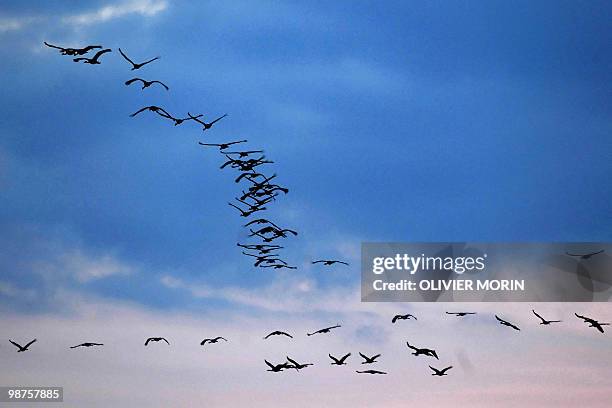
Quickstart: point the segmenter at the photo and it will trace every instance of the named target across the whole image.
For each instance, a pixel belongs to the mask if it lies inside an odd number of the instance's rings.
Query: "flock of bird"
[[[263,359],[268,368],[267,371],[276,372],[295,369],[297,371],[315,365],[314,363],[300,363],[286,355],[286,361],[275,364]],[[418,347],[406,340],[406,345],[413,356],[421,356],[433,358],[439,361],[439,356],[435,349],[424,347]],[[600,332],[604,333],[603,326],[610,325],[576,313],[575,316]],[[333,366],[345,366],[353,353],[349,352],[341,356],[335,356],[330,353],[328,356]],[[274,330],[263,337],[263,341],[275,337],[286,337],[293,340],[295,336],[283,330]],[[381,353],[369,356],[359,351],[361,359],[361,365],[368,365],[377,363]],[[335,329],[343,327],[339,324],[305,333],[308,337],[320,334],[329,334]],[[434,372],[430,375],[440,377],[448,375],[448,371],[452,369],[453,365],[440,368],[429,365],[429,368]],[[200,346],[215,344],[221,341],[228,342],[227,338],[220,336],[202,339]],[[397,314],[391,320],[392,325],[402,320],[419,320],[412,314]],[[37,340],[37,338],[22,346],[9,338],[10,343],[17,347],[17,352],[26,352]],[[91,342],[85,342],[69,347],[71,349],[105,346],[103,343]],[[151,343],[164,342],[170,346],[170,342],[164,337],[148,337],[144,343],[145,347]],[[385,371],[374,369],[354,370],[360,374],[384,375],[389,374]],[[495,319],[502,325],[509,327],[517,331],[521,330],[517,325],[495,315]],[[553,323],[561,323],[561,320],[547,320],[532,309],[532,313],[539,319],[541,325],[549,325]],[[476,312],[465,312],[445,312],[446,314],[460,318],[477,314]]]
[[[254,267],[281,269],[297,269],[279,256],[278,251],[284,247],[275,243],[279,240],[298,235],[297,231],[283,227],[265,218],[248,219],[254,214],[264,212],[280,195],[289,193],[287,188],[276,183],[277,174],[265,175],[261,167],[275,163],[265,157],[263,149],[238,149],[247,139],[222,143],[207,143],[199,142],[200,146],[217,148],[226,161],[219,168],[229,168],[237,171],[235,183],[245,182],[238,197],[228,204],[239,212],[240,216],[249,220],[243,226],[249,230],[248,238],[259,239],[257,243],[237,243],[244,255],[254,259]],[[202,119],[203,114],[194,115],[187,111],[187,117],[176,117],[163,108],[155,105],[140,108],[129,116],[134,117],[144,112],[150,112],[164,119],[169,120],[176,126],[188,121],[201,125],[203,131],[209,130],[228,115],[224,114],[208,122]],[[43,42],[47,47],[58,49],[61,55],[74,56],[73,61],[94,65],[101,64],[100,58],[113,50],[97,45],[91,45],[81,48],[66,48]],[[293,369],[298,371],[313,365],[313,363],[300,363],[286,355],[286,360],[276,365],[264,359],[270,373]],[[413,356],[422,356],[439,359],[437,352],[433,349],[425,347],[418,347],[406,341],[408,348]],[[125,81],[127,87],[138,81],[144,89],[156,84],[168,91],[169,87],[164,82],[136,77]],[[140,63],[135,62],[119,48],[119,54],[131,65],[131,71],[138,70],[160,58],[156,57]],[[575,316],[604,334],[603,326],[610,325],[576,313]],[[344,366],[353,353],[349,352],[339,357],[328,354],[333,366]],[[376,364],[381,354],[370,356],[360,352],[361,365]],[[320,334],[327,334],[342,326],[337,324],[305,334],[309,337]],[[338,264],[350,265],[346,262],[332,259],[318,259],[311,263],[327,266]],[[437,368],[430,365],[433,376],[445,377],[452,366]],[[229,340],[221,336],[203,339],[199,344],[203,346]],[[413,314],[398,314],[390,320],[394,324],[401,320],[418,320]],[[275,335],[294,339],[292,334],[275,329],[262,339],[267,340]],[[86,342],[69,347],[72,349],[104,346],[103,343]],[[539,319],[542,326],[562,322],[558,320],[547,320],[532,309],[533,314]],[[355,370],[360,374],[385,375],[386,371],[374,369]],[[517,325],[495,315],[495,319],[502,325],[520,331]],[[150,337],[145,340],[144,345],[160,342],[170,343],[165,337]],[[28,351],[36,339],[23,346],[13,341],[9,340],[21,352]],[[566,254],[585,260],[604,251],[585,254]],[[460,318],[476,314],[476,312],[445,312]],[[100,49],[91,57],[86,57],[89,51]]]
[[[277,244],[279,240],[299,235],[296,230],[285,228],[266,218],[248,219],[254,214],[262,214],[282,194],[287,194],[290,189],[275,183],[277,174],[267,175],[263,173],[263,166],[275,163],[265,157],[263,149],[239,149],[239,145],[249,142],[246,139],[220,143],[209,143],[199,142],[199,146],[217,148],[219,153],[226,159],[219,169],[235,169],[238,173],[234,180],[236,184],[243,182],[240,194],[227,204],[236,209],[240,216],[249,220],[242,226],[248,229],[248,238],[260,240],[254,243],[237,243],[244,255],[254,259],[253,266],[261,268],[286,269],[298,269],[281,258],[278,252],[285,247]],[[155,105],[150,105],[140,108],[129,116],[134,117],[144,112],[151,112],[164,119],[172,121],[175,127],[191,120],[201,126],[204,132],[229,115],[224,114],[208,122],[202,119],[203,114],[194,115],[188,112],[186,117],[176,117],[163,108]],[[91,45],[81,48],[66,48],[45,42],[45,46],[59,50],[60,55],[79,56],[72,61],[92,64],[101,64],[100,56],[113,51],[109,48],[104,48],[100,45]],[[124,82],[127,87],[138,81],[144,89],[157,84],[167,91],[171,88],[159,80],[147,80],[137,76]],[[140,63],[135,62],[119,47],[119,54],[131,65],[131,71],[138,70],[161,58],[155,57]],[[340,260],[321,259],[312,261],[312,265],[317,264],[328,266],[336,264],[348,265],[348,263]],[[100,49],[92,58],[84,57],[89,51]]]

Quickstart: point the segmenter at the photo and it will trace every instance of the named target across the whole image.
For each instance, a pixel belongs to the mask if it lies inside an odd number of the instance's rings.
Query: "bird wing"
[[[162,82],[157,80],[151,81],[153,83],[157,83],[161,85],[167,90],[169,90],[169,87]]]
[[[288,361],[294,365],[295,366],[301,365],[295,361],[287,356],[286,359],[287,357],[287,361]]]
[[[123,53],[123,52],[119,47],[119,51],[120,53],[123,57],[125,59],[130,63],[133,65],[135,65],[133,61]]]
[[[349,352],[340,359],[340,362],[344,362],[350,355],[351,357],[351,353]]]
[[[366,360],[370,360],[370,358],[369,358],[365,355],[363,353],[359,352],[358,354],[363,358]]]
[[[77,345],[69,347],[71,349],[77,348],[81,346],[81,344],[80,344],[78,345]]]
[[[534,312],[536,311],[532,309],[533,314],[535,315],[543,322],[546,320],[540,316],[537,312]]]
[[[328,355],[329,357],[337,363],[339,363],[342,361],[329,354]]]
[[[436,373],[441,373],[441,371],[429,365],[430,370],[431,369]]]
[[[274,369],[277,367],[266,360],[264,360],[267,365],[272,369]]]
[[[64,48],[50,44],[45,41],[44,40],[44,44],[49,47],[58,49],[62,50],[66,49]]]
[[[590,319],[584,316],[580,315],[579,316],[576,312],[575,315],[579,318],[585,320],[583,321],[587,321],[590,320]]]
[[[409,344],[409,342],[406,342],[407,346],[411,349],[412,349],[416,351],[418,350],[418,348]]]
[[[599,324],[594,324],[593,327],[594,327],[599,331],[602,333],[604,333],[603,327]]]
[[[209,123],[209,125],[212,125],[225,117],[229,115],[225,114],[221,116]]]
[[[26,348],[26,349],[35,342],[38,340],[36,339],[34,339],[28,343],[23,347]]]
[[[15,342],[9,339],[9,342],[15,346],[21,349],[22,347],[22,346]]]
[[[159,56],[154,58],[153,58],[138,65],[143,66],[160,58]]]
[[[223,339],[221,340],[228,341],[227,339],[221,336],[220,336],[216,337],[216,339],[217,341]]]
[[[152,338],[148,338],[145,342],[145,346],[147,346],[149,342],[153,340]]]
[[[437,359],[439,359],[437,354],[435,350],[431,350],[431,354]]]
[[[376,354],[378,355],[374,355],[371,359],[371,360],[375,360],[381,356],[381,354]]]
[[[99,51],[95,54],[93,58],[91,58],[92,60],[97,61],[99,57],[105,53],[113,51],[110,49],[105,49],[100,51]]]
[[[130,117],[134,117],[140,113],[150,108],[148,107],[144,107],[139,110],[131,114],[130,113]]]
[[[500,318],[496,315],[495,316],[495,317],[498,321],[503,323],[507,323],[506,321]]]
[[[325,262],[322,260],[316,260],[318,261],[313,261],[312,264],[315,264]]]
[[[125,82],[125,85],[129,85],[136,81],[140,81],[144,82],[144,80],[140,78],[133,78]]]
[[[453,366],[449,366],[445,368],[440,371],[443,374],[447,371],[451,369],[452,367],[453,369]]]
[[[161,338],[161,340],[163,340],[169,345],[170,345],[169,341],[166,339],[165,338]]]

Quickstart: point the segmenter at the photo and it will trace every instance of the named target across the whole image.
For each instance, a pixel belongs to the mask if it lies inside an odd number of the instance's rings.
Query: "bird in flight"
[[[434,376],[442,376],[449,375],[445,373],[452,368],[453,368],[453,366],[449,366],[440,370],[435,368],[431,366],[428,367],[434,371],[435,372],[431,375]]]
[[[312,333],[307,333],[307,336],[311,336],[317,334],[329,333],[332,329],[338,328],[342,326],[338,324],[337,325],[331,326],[326,328],[320,329]]]
[[[532,309],[533,314],[538,317],[541,321],[540,325],[548,325],[552,323],[558,322],[562,322],[559,320],[547,320],[545,319]]]
[[[229,146],[236,144],[247,142],[247,140],[238,140],[240,141],[236,141],[218,144],[206,143],[199,142],[200,145],[206,146],[210,146],[219,147],[219,150],[223,150],[229,148]]]
[[[409,342],[406,342],[407,346],[414,351],[412,355],[416,356],[423,355],[433,357],[437,359],[439,359],[437,354],[435,350],[426,348],[418,348],[409,344]]]
[[[500,324],[505,326],[510,327],[518,331],[520,331],[520,328],[519,328],[515,325],[498,317],[496,314],[495,317],[499,322]]]
[[[362,371],[356,370],[357,373],[366,374],[387,374],[387,372],[379,371],[380,370],[367,369],[369,370],[364,370]]]
[[[141,89],[143,89],[147,88],[156,83],[162,85],[168,92],[169,88],[169,87],[162,82],[157,80],[149,81],[137,77],[129,80],[125,82],[125,85],[128,86],[137,81],[139,81],[143,84]]]
[[[83,48],[65,48],[53,45],[45,41],[43,42],[46,46],[60,50],[60,54],[65,55],[73,56],[78,55],[83,55],[87,53],[93,49],[101,49],[103,46],[95,45],[90,45]]]
[[[103,344],[101,343],[86,342],[78,345],[72,346],[71,345],[70,349],[73,349],[81,347],[87,347],[87,348],[95,346],[103,346]]]
[[[292,365],[287,364],[287,368],[293,368],[297,370],[298,371],[309,366],[315,365],[311,363],[307,363],[301,364],[287,356],[287,361]]]
[[[281,331],[275,330],[277,331],[273,331],[264,337],[264,339],[267,339],[272,336],[286,336],[290,338],[293,338],[293,336],[288,333]]]
[[[586,254],[574,254],[567,252],[566,251],[566,255],[574,257],[579,257],[580,259],[587,260],[591,258],[592,256],[600,254],[604,252],[606,250],[600,250],[600,251],[588,253]]]
[[[145,341],[144,345],[147,346],[149,342],[159,342],[163,340],[164,341],[169,345],[171,345],[170,344],[167,339],[166,339],[162,337],[150,337]]]
[[[392,319],[392,323],[396,323],[399,320],[408,320],[411,318],[415,319],[413,320],[417,320],[417,319],[414,315],[410,314],[404,314],[406,315],[397,314],[399,315],[395,315]]]
[[[289,366],[286,362],[279,364],[275,365],[271,363],[266,360],[264,360],[266,364],[267,364],[269,368],[267,371],[275,372],[279,372],[283,370],[283,369],[292,368],[294,367]]]
[[[131,70],[135,70],[139,69],[145,65],[150,63],[160,58],[161,57],[156,57],[142,63],[135,63],[119,48],[120,53],[126,61],[128,61],[132,66]]]
[[[204,131],[210,129],[214,124],[222,119],[227,116],[229,115],[225,114],[217,118],[211,122],[207,123],[203,121],[192,115],[188,112],[188,116],[189,116],[194,120],[199,123],[203,126],[202,130]]]
[[[221,340],[223,340],[227,342],[228,340],[223,337],[219,336],[218,336],[214,338],[206,338],[201,341],[200,345],[204,345],[208,343],[213,344],[218,342]]]
[[[365,360],[360,364],[370,364],[375,363],[377,358],[381,356],[381,354],[378,354],[371,357],[369,357],[360,352],[359,351],[359,355]]]
[[[162,108],[157,106],[152,105],[150,106],[146,106],[135,112],[131,114],[130,113],[130,117],[134,117],[140,113],[147,110],[156,113],[161,116],[166,118],[173,119],[173,118],[166,110]]]
[[[332,365],[346,365],[346,361],[351,354],[350,352],[338,359],[330,354],[328,354],[329,356],[333,361],[331,364]]]
[[[254,150],[250,151],[246,151],[226,152],[221,152],[224,154],[229,154],[227,155],[234,154],[238,154],[239,156],[239,158],[243,158],[247,157],[251,154],[258,153],[264,153],[264,151],[262,150]]]
[[[324,263],[322,264],[326,266],[332,265],[338,263],[338,264],[342,264],[347,266],[350,265],[346,262],[337,260],[315,260],[317,261],[312,261],[312,264]]]
[[[467,315],[472,315],[477,313],[475,312],[445,312],[445,313],[450,315],[454,315],[458,317],[463,317]]]
[[[35,339],[31,341],[24,346],[22,346],[15,342],[9,339],[9,342],[18,348],[18,351],[16,352],[23,352],[27,351],[32,344],[38,340],[36,339]]]
[[[93,64],[91,65],[102,64],[99,60],[100,56],[104,54],[113,51],[110,49],[103,49],[105,50],[98,51],[92,58],[82,57],[74,58],[73,61],[76,62],[82,61],[87,64]]]
[[[575,312],[576,317],[582,319],[585,323],[589,323],[589,327],[593,327],[595,328],[602,333],[604,333],[603,327],[602,326],[606,325],[610,325],[610,323],[601,323],[594,319],[580,315],[576,314]]]

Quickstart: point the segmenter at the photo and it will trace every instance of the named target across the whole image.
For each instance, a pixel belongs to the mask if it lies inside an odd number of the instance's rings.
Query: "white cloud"
[[[134,268],[120,261],[113,256],[108,254],[100,256],[87,256],[79,250],[73,250],[60,256],[59,260],[63,268],[67,271],[79,281],[84,282],[100,279],[115,275],[129,275],[135,272]]]
[[[67,24],[80,25],[87,25],[105,22],[114,19],[123,17],[129,15],[134,14],[147,17],[153,16],[164,10],[168,7],[168,3],[164,0],[133,0],[104,6],[99,9],[78,14],[69,15],[62,18],[62,21]]]
[[[0,18],[0,33],[3,33],[13,31],[18,31],[35,22],[40,19],[35,17],[26,16],[23,17]]]
[[[22,289],[15,286],[9,282],[0,281],[0,295],[13,298],[19,298],[27,300],[31,300],[35,298],[36,294],[35,290],[31,289]]]

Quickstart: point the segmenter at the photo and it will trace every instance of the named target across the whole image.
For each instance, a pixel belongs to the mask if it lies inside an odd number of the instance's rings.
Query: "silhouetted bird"
[[[199,118],[195,117],[188,112],[188,115],[197,122],[201,124],[203,126],[202,130],[204,131],[210,129],[214,124],[222,119],[227,116],[229,115],[225,114],[217,118],[211,122],[207,123],[198,119]]]
[[[332,326],[318,330],[312,333],[307,333],[307,336],[311,336],[317,334],[328,333],[333,329],[341,327],[342,326],[338,324],[333,326]]]
[[[574,257],[578,257],[581,259],[586,260],[590,258],[595,255],[603,253],[606,250],[600,250],[600,251],[584,254],[573,254],[566,252],[566,255]]]
[[[261,150],[254,150],[252,151],[245,151],[227,152],[221,152],[224,154],[238,154],[240,158],[248,157],[251,154],[258,153],[262,153],[265,151]]]
[[[279,335],[286,336],[292,338],[293,338],[293,336],[285,332],[276,330],[278,331],[274,331],[265,336],[264,339],[267,339],[272,336],[281,336]]]
[[[223,337],[219,336],[218,336],[214,338],[206,338],[201,341],[200,345],[204,345],[208,343],[213,344],[219,342],[220,340],[229,341]]]
[[[377,358],[381,356],[381,354],[378,354],[371,357],[369,357],[359,352],[359,355],[366,361],[364,361],[360,364],[370,364],[375,363]]]
[[[247,227],[253,224],[269,224],[277,228],[279,228],[277,225],[272,222],[268,220],[264,219],[257,219],[253,220],[244,225],[243,226],[243,227]]]
[[[125,82],[125,85],[129,86],[130,85],[136,81],[138,81],[142,82],[142,89],[148,88],[150,86],[156,83],[160,84],[162,86],[168,91],[169,87],[160,81],[157,80],[149,81],[139,78],[133,78]]]
[[[317,261],[312,261],[312,264],[315,264],[322,263],[327,266],[332,265],[338,263],[338,264],[342,264],[348,266],[349,264],[343,261],[333,260],[315,260]]]
[[[150,106],[146,106],[131,114],[130,113],[130,117],[134,117],[140,113],[147,110],[156,113],[161,116],[167,118],[172,119],[172,117],[166,110],[162,108],[157,106],[152,105]]]
[[[247,217],[254,213],[254,212],[266,210],[266,207],[262,207],[252,206],[247,210],[244,210],[237,206],[232,203],[227,203],[231,206],[239,210],[241,214],[242,217]]]
[[[443,369],[439,370],[431,366],[428,367],[434,371],[435,372],[431,375],[434,376],[442,376],[449,375],[445,373],[452,368],[453,368],[453,366],[449,366]]]
[[[181,118],[170,117],[170,119],[174,121],[174,126],[177,126],[181,124],[186,121],[193,120],[193,117]],[[199,115],[195,117],[200,117],[204,115]]]
[[[411,314],[399,315],[400,314],[396,315],[392,318],[392,323],[394,323],[399,320],[408,320],[411,318],[415,319],[413,320],[417,320],[417,318],[413,315]]]
[[[100,56],[104,54],[113,51],[110,49],[103,49],[105,50],[98,51],[92,58],[82,57],[74,58],[73,61],[76,62],[82,61],[87,64],[93,64],[91,65],[100,64],[102,63],[99,60]]]
[[[331,364],[332,365],[346,365],[346,361],[349,356],[351,356],[351,354],[350,352],[338,359],[330,354],[328,354],[329,356],[333,361]]]
[[[477,313],[475,312],[446,312],[446,314],[458,316],[456,317],[463,317],[467,315],[472,315]]]
[[[90,45],[83,48],[65,48],[58,46],[53,45],[45,41],[43,42],[46,46],[60,50],[60,54],[65,55],[73,56],[78,55],[83,55],[87,53],[91,50],[94,49],[101,49],[102,47],[103,46],[95,45]]]
[[[32,344],[38,340],[36,339],[35,339],[31,341],[24,346],[22,346],[15,342],[9,339],[9,342],[18,348],[18,351],[16,352],[23,352],[27,351]]]
[[[433,357],[437,359],[439,359],[437,354],[435,350],[426,348],[418,348],[409,344],[409,342],[406,342],[407,346],[414,351],[412,355],[416,356],[423,355]]]
[[[147,339],[144,344],[146,347],[149,343],[150,342],[158,342],[164,340],[169,346],[170,344],[167,339],[166,339],[162,337],[151,337]]]
[[[128,61],[132,66],[131,70],[135,70],[139,69],[145,65],[156,60],[160,58],[161,57],[156,57],[142,63],[135,63],[119,48],[120,53],[126,61]]]
[[[80,347],[87,347],[87,348],[95,346],[103,346],[103,344],[101,343],[86,342],[78,345],[72,346],[69,348],[74,349]]]
[[[206,143],[199,142],[200,145],[207,146],[219,147],[219,150],[221,150],[229,148],[229,146],[236,144],[247,142],[247,140],[238,140],[240,141],[236,141],[218,144]]]
[[[284,269],[289,269],[296,270],[297,268],[297,267],[284,264],[278,264],[274,265],[260,265],[261,268],[265,268]]]
[[[533,314],[538,317],[541,321],[540,325],[548,325],[552,323],[558,322],[562,322],[559,320],[547,320],[545,319],[532,309]]]
[[[601,323],[594,319],[580,315],[576,314],[575,312],[576,317],[582,319],[585,323],[589,323],[589,327],[593,327],[595,328],[602,333],[604,333],[603,327],[601,326],[610,325],[610,323]]]
[[[357,373],[368,374],[387,374],[387,372],[379,371],[380,370],[367,369],[369,370],[364,370],[362,371],[356,370]]]
[[[296,361],[292,359],[287,356],[287,361],[292,364],[291,365],[287,365],[287,368],[293,368],[299,371],[300,370],[309,366],[315,365],[311,363],[307,363],[301,364]]]
[[[500,324],[505,326],[510,327],[518,331],[520,331],[520,328],[519,328],[515,325],[498,317],[496,314],[495,317],[499,322]]]
[[[293,367],[288,366],[286,362],[284,363],[279,364],[275,365],[271,363],[266,360],[264,360],[265,362],[269,367],[270,368],[266,371],[277,372],[279,372],[283,370],[284,369],[291,368]]]

